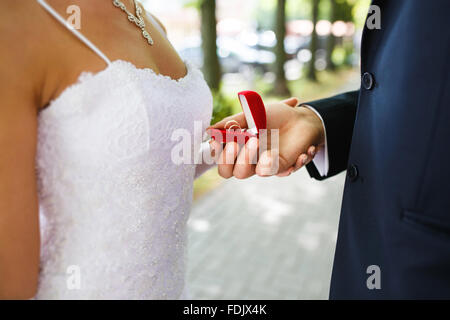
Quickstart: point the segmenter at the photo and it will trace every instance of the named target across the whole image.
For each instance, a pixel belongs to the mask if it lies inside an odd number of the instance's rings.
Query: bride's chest
[[[149,70],[142,70],[126,64],[122,65],[118,65],[114,73],[107,70],[98,74],[85,76],[75,85],[69,88],[46,110],[39,115],[38,159],[49,162],[58,161],[78,165],[99,166],[132,160],[141,157],[163,159],[169,157],[172,149],[178,142],[173,138],[178,131],[191,135],[194,140],[195,128],[203,130],[209,125],[212,111],[212,99],[211,94],[202,77],[190,70],[187,76],[179,81],[156,75]]]

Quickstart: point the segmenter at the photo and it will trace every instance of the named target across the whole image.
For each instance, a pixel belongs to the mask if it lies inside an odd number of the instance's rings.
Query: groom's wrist
[[[320,146],[324,145],[326,141],[325,125],[323,120],[320,114],[312,107],[303,103],[302,105],[299,105],[298,110],[300,112],[302,120],[307,122],[310,127],[312,127],[312,130],[315,131],[317,145]]]

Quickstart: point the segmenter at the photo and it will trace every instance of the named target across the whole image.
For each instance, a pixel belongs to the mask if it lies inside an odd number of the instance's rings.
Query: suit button
[[[356,165],[352,164],[351,166],[350,164],[347,170],[347,175],[351,182],[353,182],[357,180],[359,176],[359,174],[358,167]]]
[[[363,87],[367,90],[369,90],[373,89],[375,81],[374,82],[374,77],[371,73],[365,72],[362,77],[362,83]]]

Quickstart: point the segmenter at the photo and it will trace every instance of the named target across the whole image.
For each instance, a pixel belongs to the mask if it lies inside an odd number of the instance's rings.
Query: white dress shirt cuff
[[[322,117],[316,109],[311,106],[307,105],[301,105],[311,110],[319,117],[322,122],[324,129],[324,133],[325,141],[324,148],[321,148],[319,152],[316,155],[313,160],[313,163],[315,166],[320,175],[323,177],[327,176],[329,171],[329,160],[328,149],[327,136],[325,124]]]

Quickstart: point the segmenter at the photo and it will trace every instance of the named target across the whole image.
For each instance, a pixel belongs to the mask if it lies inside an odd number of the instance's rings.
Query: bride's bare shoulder
[[[0,3],[0,24],[3,25],[10,22],[14,21],[18,24],[22,24],[26,26],[29,20],[31,23],[39,12],[40,6],[36,0],[21,1],[13,0],[2,0]]]
[[[20,85],[24,91],[31,90],[35,87],[39,86],[42,77],[46,51],[48,46],[45,41],[45,25],[42,21],[42,12],[39,11],[40,7],[37,1],[0,0],[0,45],[2,49],[0,52],[0,67],[2,71],[0,78],[0,85],[4,87],[16,87]],[[27,81],[22,81],[25,77]]]
[[[0,42],[9,50],[1,50],[4,52],[11,52],[24,50],[24,53],[31,51],[33,44],[41,42],[45,35],[44,31],[45,23],[42,23],[42,10],[36,0],[35,1],[1,0],[0,3]]]
[[[165,26],[158,17],[150,13],[150,14],[158,25],[162,28],[165,33],[167,33],[167,30]]]

